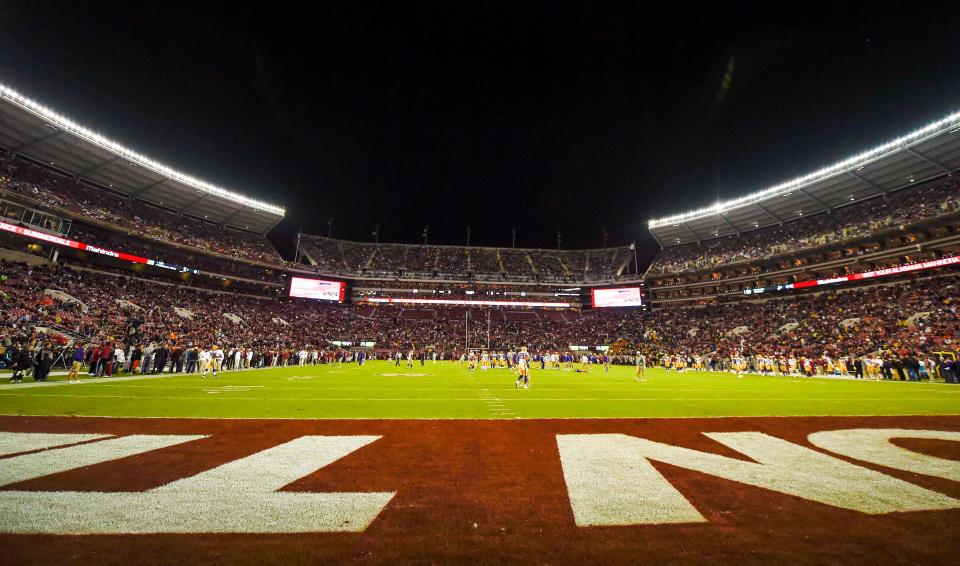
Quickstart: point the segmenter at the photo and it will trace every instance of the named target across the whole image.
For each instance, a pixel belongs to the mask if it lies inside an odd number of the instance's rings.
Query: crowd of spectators
[[[204,251],[238,259],[251,260],[276,265],[281,263],[282,259],[265,236],[233,229],[176,214],[144,202],[129,199],[83,183],[76,179],[59,175],[26,162],[8,159],[0,161],[0,188],[19,194],[47,208],[63,210],[73,214],[103,222],[148,237],[193,247]]]
[[[351,242],[315,236],[304,236],[301,244],[319,269],[325,272],[346,275],[374,275],[407,278],[439,277],[446,276],[460,278],[478,277],[487,280],[512,280],[556,282],[612,281],[618,278],[621,267],[634,259],[628,246],[590,250],[561,250],[386,244]]]
[[[203,254],[197,254],[174,248],[167,248],[158,244],[133,238],[127,238],[113,232],[89,229],[74,223],[67,237],[89,244],[112,250],[120,250],[130,254],[161,261],[171,265],[198,270],[207,274],[222,275],[278,284],[282,282],[281,270],[274,268],[268,268],[244,262],[219,259]]]
[[[841,360],[878,359],[896,363],[911,356],[931,359],[939,352],[956,352],[960,319],[956,273],[931,278],[859,289],[841,290],[755,302],[742,301],[705,307],[654,311],[640,318],[629,312],[598,319],[597,333],[611,337],[628,337],[627,350],[640,349],[656,359],[682,360],[689,367],[689,360],[711,361],[727,369],[737,357],[751,367],[759,368],[761,360],[792,360],[796,363],[809,363],[819,375],[830,361],[836,367]]]
[[[273,356],[345,342],[375,342],[375,348],[393,351],[432,346],[443,352],[485,347],[501,351],[526,346],[536,352],[565,351],[572,345],[593,346],[617,343],[626,351],[643,350],[653,357],[708,358],[726,363],[735,358],[779,358],[836,359],[883,354],[899,360],[911,355],[955,350],[960,318],[956,273],[860,289],[844,290],[698,308],[659,310],[525,311],[513,309],[421,308],[402,309],[394,306],[334,305],[305,300],[269,299],[179,286],[133,277],[52,266],[31,267],[20,264],[0,265],[0,299],[3,305],[0,338],[7,348],[16,343],[77,341],[96,345],[178,348],[219,346]]]
[[[865,237],[886,229],[902,227],[960,210],[960,179],[951,177],[894,192],[885,198],[876,198],[821,214],[806,217],[775,226],[766,227],[736,236],[728,236],[664,248],[654,262],[648,274],[670,274],[712,269],[727,265],[758,260]]]
[[[486,248],[473,248],[468,251],[470,262],[470,268],[472,272],[479,273],[499,273],[502,271],[500,265],[500,255],[496,249]]]

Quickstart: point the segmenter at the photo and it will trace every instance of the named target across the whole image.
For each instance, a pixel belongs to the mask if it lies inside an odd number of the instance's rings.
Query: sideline
[[[105,384],[115,382],[171,377],[171,374],[147,374],[149,375],[135,375],[105,378],[103,377],[91,377],[81,378],[80,384],[84,385],[99,384]],[[0,390],[45,387],[50,387],[65,386],[71,384],[64,380],[15,383],[11,383],[7,380],[0,385]],[[68,372],[62,372],[60,376],[66,376]],[[55,373],[51,373],[50,376],[55,376]],[[172,374],[174,376],[183,374]]]
[[[181,372],[177,373],[141,374],[127,375],[116,377],[91,377],[84,370],[81,374],[81,379],[79,384],[84,385],[106,384],[120,382],[163,378],[193,376],[200,377],[199,373],[191,373]],[[66,380],[13,383],[9,383],[9,374],[0,375],[0,391],[7,389],[17,389],[43,387],[53,387],[71,385]],[[249,368],[241,370],[228,370],[217,372],[221,374],[231,374],[268,369],[272,368]],[[66,376],[68,371],[50,372],[50,377]]]

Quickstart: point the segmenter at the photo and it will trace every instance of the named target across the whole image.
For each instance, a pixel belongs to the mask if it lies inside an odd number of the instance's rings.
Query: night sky
[[[429,225],[430,243],[462,244],[470,224],[473,244],[510,245],[511,227],[518,229],[517,246],[556,247],[556,230],[562,231],[564,248],[598,247],[606,228],[611,246],[638,240],[649,257],[657,247],[645,230],[646,220],[761,189],[872,146],[960,109],[960,9],[941,3],[794,3],[628,3],[619,8],[610,3],[377,3],[325,2],[308,9],[259,2],[255,11],[237,10],[241,3],[199,7],[163,2],[0,3],[0,80],[71,117],[169,165],[225,187],[288,207],[287,220],[270,235],[284,250],[298,229],[325,235],[331,217],[334,237],[368,240],[379,221],[382,241],[421,242],[423,226]]]

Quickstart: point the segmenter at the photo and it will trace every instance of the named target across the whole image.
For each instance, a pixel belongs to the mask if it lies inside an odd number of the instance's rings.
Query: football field
[[[647,369],[646,381],[635,381],[633,367],[592,368],[590,374],[533,369],[531,389],[516,389],[512,370],[469,371],[457,364],[417,364],[413,369],[375,361],[364,365],[287,367],[223,373],[217,378],[189,375],[85,377],[80,385],[66,385],[60,375],[48,383],[0,384],[0,540],[10,564],[99,563],[123,564],[246,563],[488,564],[747,563],[858,563],[953,564],[960,547],[952,527],[960,518],[960,387],[943,384],[763,376]]]
[[[637,382],[633,367],[612,366],[607,374],[600,365],[585,373],[534,369],[531,389],[517,390],[513,371],[505,369],[469,372],[457,363],[417,365],[411,369],[376,360],[360,367],[355,364],[274,368],[221,373],[217,379],[191,374],[89,378],[84,373],[82,385],[65,384],[62,375],[45,384],[0,384],[0,414],[17,415],[246,418],[459,418],[482,419],[767,416],[820,416],[943,415],[960,414],[960,388],[944,384],[764,376],[692,371],[681,373],[655,368],[648,369],[645,381]]]

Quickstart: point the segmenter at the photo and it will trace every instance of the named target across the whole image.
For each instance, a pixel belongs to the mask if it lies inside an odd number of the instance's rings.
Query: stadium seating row
[[[0,161],[0,188],[16,193],[46,208],[106,223],[127,230],[134,230],[140,235],[193,247],[203,251],[233,258],[260,262],[276,265],[282,263],[282,258],[263,235],[235,230],[176,214],[145,202],[129,199],[85,184],[76,179],[62,176],[23,161],[8,159]]]
[[[402,276],[412,278],[444,277],[461,279],[475,277],[495,281],[507,280],[557,282],[614,281],[624,275],[635,256],[628,246],[587,250],[559,250],[387,244],[352,242],[310,235],[302,240],[306,254],[318,268],[325,272],[346,275],[369,275]]]
[[[884,198],[878,198],[853,204],[833,211],[755,230],[747,233],[672,246],[665,242],[665,247],[648,270],[648,275],[676,274],[715,269],[736,264],[743,264],[778,256],[784,256],[827,245],[836,245],[873,235],[878,232],[893,228],[898,229],[939,216],[956,213],[960,208],[960,179],[950,177],[897,191]]]
[[[0,189],[15,195],[24,203],[93,225],[85,229],[76,225],[72,234],[76,240],[85,237],[95,243],[121,238],[123,251],[142,254],[144,245],[130,239],[135,238],[174,243],[221,256],[213,259],[191,258],[193,267],[216,273],[222,257],[279,266],[286,264],[265,236],[232,229],[174,213],[152,204],[130,199],[58,174],[21,160],[0,160]],[[634,254],[627,246],[582,251],[384,244],[345,241],[305,235],[302,245],[308,257],[323,271],[346,276],[383,275],[419,278],[443,275],[449,278],[481,278],[499,280],[574,282],[615,280],[627,271]],[[103,236],[102,230],[115,230],[116,236]],[[253,274],[254,279],[273,279]]]

